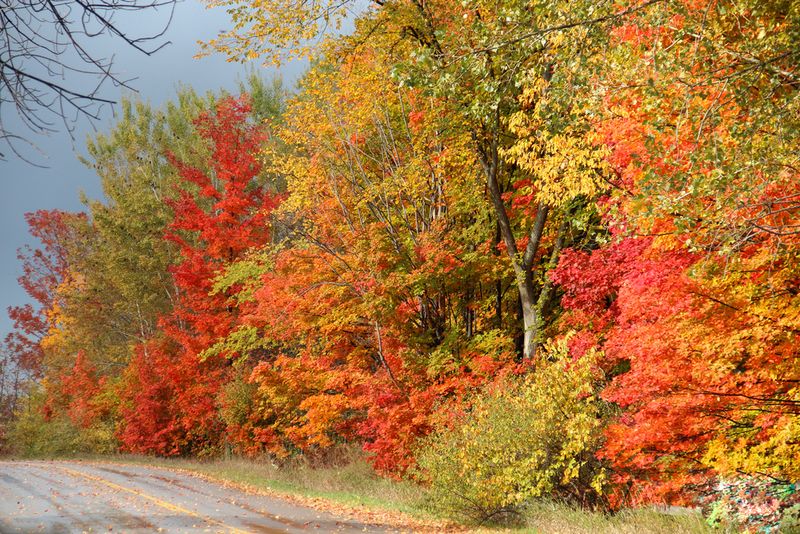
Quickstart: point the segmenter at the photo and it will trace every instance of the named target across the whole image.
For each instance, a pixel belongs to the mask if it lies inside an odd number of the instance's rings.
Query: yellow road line
[[[233,534],[251,534],[250,532],[232,527],[222,522],[154,497],[136,489],[126,487],[97,476],[75,470],[64,466],[56,465],[56,467],[75,476],[82,477],[104,485],[117,490],[133,494],[150,501],[159,506],[170,511],[190,516],[208,523],[222,528],[227,530]]]

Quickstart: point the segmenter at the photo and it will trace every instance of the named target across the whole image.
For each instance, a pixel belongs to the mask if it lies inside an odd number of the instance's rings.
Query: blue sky
[[[8,306],[24,304],[29,299],[16,282],[20,272],[15,250],[30,242],[23,213],[41,209],[82,210],[79,195],[82,190],[91,198],[102,198],[98,177],[78,161],[77,155],[85,152],[85,138],[94,131],[88,122],[81,122],[74,133],[75,141],[65,132],[47,136],[30,137],[44,154],[35,157],[36,162],[46,164],[47,168],[36,168],[12,156],[6,161],[0,161],[0,288],[0,336],[4,337],[13,327],[5,312]],[[210,38],[230,26],[227,14],[221,9],[208,10],[197,0],[186,0],[177,4],[173,22],[164,38],[172,43],[151,57],[126,47],[120,42],[107,40],[97,45],[110,48],[102,52],[115,55],[115,70],[125,78],[138,78],[131,83],[142,98],[156,104],[161,104],[171,99],[179,85],[189,85],[201,92],[223,88],[235,89],[239,79],[245,76],[247,68],[254,68],[265,77],[281,75],[287,86],[293,86],[305,67],[301,63],[288,64],[279,72],[253,64],[249,66],[227,62],[219,55],[193,60],[198,49],[197,40]],[[163,25],[163,14],[147,14],[137,17],[131,31],[140,35],[151,34]],[[114,121],[111,109],[106,109],[101,120],[93,126],[99,131],[109,130]],[[122,90],[109,85],[104,93],[118,100],[122,95]]]

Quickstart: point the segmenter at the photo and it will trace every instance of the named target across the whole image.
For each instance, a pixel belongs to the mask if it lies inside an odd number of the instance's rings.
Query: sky
[[[83,210],[79,192],[84,191],[91,198],[102,198],[99,177],[78,161],[78,154],[85,154],[85,139],[94,131],[109,131],[114,123],[112,109],[106,108],[101,119],[92,126],[87,120],[78,124],[72,141],[67,131],[47,136],[29,136],[43,153],[34,157],[36,163],[45,164],[47,168],[38,168],[11,155],[0,163],[0,337],[11,331],[12,325],[5,311],[10,306],[25,304],[30,301],[17,282],[21,270],[16,255],[17,249],[27,244],[36,245],[28,236],[24,213],[42,209]],[[200,59],[192,59],[198,50],[197,39],[207,40],[230,26],[228,17],[223,9],[206,9],[198,0],[185,0],[177,4],[174,17],[164,38],[172,43],[151,56],[141,54],[117,40],[107,40],[95,43],[104,54],[113,54],[115,69],[124,79],[136,78],[131,84],[142,98],[156,105],[165,103],[174,96],[179,85],[190,85],[200,92],[225,88],[235,91],[239,79],[244,78],[248,69],[254,69],[266,78],[278,75],[282,77],[287,87],[292,87],[306,66],[302,63],[290,63],[278,71],[255,64],[247,65],[226,62],[222,56],[216,55]],[[139,35],[151,34],[163,27],[165,13],[137,14],[132,31]],[[111,86],[104,93],[117,100],[128,91]]]

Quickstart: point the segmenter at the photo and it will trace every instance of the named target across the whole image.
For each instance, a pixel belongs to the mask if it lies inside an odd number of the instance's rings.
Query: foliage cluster
[[[19,456],[28,457],[78,456],[88,453],[105,454],[115,452],[117,447],[113,426],[101,421],[95,421],[85,428],[64,413],[52,413],[46,406],[46,398],[43,389],[28,393],[24,406],[18,407],[15,421],[9,432],[8,440],[12,445],[12,452]]]
[[[417,459],[422,478],[430,484],[429,500],[433,509],[455,518],[472,522],[498,521],[503,515],[513,520],[523,506],[537,499],[548,498],[581,504],[596,509],[604,499],[607,472],[594,455],[600,446],[607,408],[598,395],[601,377],[597,376],[597,353],[591,352],[575,362],[569,357],[566,339],[553,347],[546,347],[545,356],[537,363],[535,372],[519,377],[510,377],[492,385],[470,402],[467,410],[460,413],[449,412],[450,419],[418,444]]]

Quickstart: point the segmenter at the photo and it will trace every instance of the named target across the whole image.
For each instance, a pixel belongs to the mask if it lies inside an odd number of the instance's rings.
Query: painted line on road
[[[233,534],[253,534],[248,531],[235,528],[222,522],[168,502],[155,497],[138,490],[120,485],[103,478],[59,465],[54,465],[58,468],[74,476],[82,477],[104,485],[117,490],[133,494],[150,501],[159,506],[170,511],[187,515],[227,530]]]

